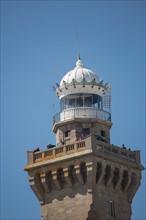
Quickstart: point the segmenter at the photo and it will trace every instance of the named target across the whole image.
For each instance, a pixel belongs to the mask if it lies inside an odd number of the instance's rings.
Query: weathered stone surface
[[[140,152],[130,152],[126,149],[123,156],[123,151],[118,147],[106,143],[102,143],[96,140],[94,136],[91,136],[81,142],[75,144],[73,142],[66,146],[57,149],[53,159],[50,155],[45,157],[46,152],[44,151],[41,158],[41,152],[39,153],[39,157],[33,157],[36,155],[31,155],[32,163],[29,162],[25,169],[28,173],[31,187],[41,204],[41,214],[44,220],[109,220],[113,219],[120,220],[126,219],[127,220],[131,219],[131,213],[132,215],[131,206],[132,200],[140,185],[141,173],[143,166],[135,161],[137,157],[139,161],[139,156],[134,156]],[[129,154],[133,156],[131,160]]]

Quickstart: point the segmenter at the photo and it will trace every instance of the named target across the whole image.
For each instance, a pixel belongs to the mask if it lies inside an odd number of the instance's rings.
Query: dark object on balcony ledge
[[[55,146],[56,145],[48,144],[47,147],[47,149],[54,148]]]
[[[102,136],[97,135],[96,140],[97,140],[107,143],[107,141],[101,137]]]
[[[35,147],[37,148],[32,152],[36,152],[40,151],[39,147]]]

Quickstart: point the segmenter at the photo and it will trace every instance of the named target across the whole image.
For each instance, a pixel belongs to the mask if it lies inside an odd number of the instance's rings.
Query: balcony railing
[[[76,107],[78,108],[73,108],[67,109],[54,115],[53,119],[53,123],[54,123],[70,119],[79,118],[96,118],[108,121],[111,121],[111,114],[108,112],[100,109],[89,107]]]
[[[69,154],[73,156],[78,154],[75,153],[79,152],[84,154],[86,150],[89,151],[85,153],[91,153],[91,152],[99,154],[100,157],[104,157],[105,158],[109,157],[114,160],[120,159],[123,161],[129,161],[133,162],[136,166],[141,164],[140,163],[140,152],[138,151],[133,151],[129,150],[113,145],[100,141],[96,140],[94,135],[92,135],[80,141],[70,143],[70,144],[52,148],[43,151],[33,152],[32,151],[27,153],[28,159],[28,165],[46,160],[47,161],[58,158],[65,157]]]

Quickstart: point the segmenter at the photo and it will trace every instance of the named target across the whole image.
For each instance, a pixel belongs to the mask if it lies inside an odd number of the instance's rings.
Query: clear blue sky
[[[27,174],[22,170],[26,164],[26,150],[32,150],[39,145],[41,149],[45,149],[48,143],[55,143],[55,136],[52,132],[53,103],[55,106],[55,112],[59,111],[59,103],[52,88],[57,82],[59,83],[64,74],[75,67],[77,57],[76,36],[76,28],[78,32],[79,44],[81,57],[85,67],[91,69],[102,77],[105,81],[112,83],[112,116],[113,126],[111,130],[111,142],[119,146],[124,143],[126,147],[136,150],[140,149],[142,163],[145,167],[145,57],[145,1],[52,1],[14,1],[1,1],[1,219],[32,220],[41,219],[39,202],[31,190],[27,178]],[[145,171],[143,171],[141,186],[136,195],[132,204],[133,209],[132,220],[142,220],[146,219],[145,212]]]

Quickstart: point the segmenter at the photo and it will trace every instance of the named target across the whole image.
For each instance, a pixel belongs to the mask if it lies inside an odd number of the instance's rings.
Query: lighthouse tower
[[[110,130],[112,125],[111,118],[111,87],[109,83],[104,83],[95,73],[90,70],[85,68],[79,56],[75,68],[67,73],[57,85],[56,92],[60,102],[60,112],[53,116],[53,131],[56,135],[56,146],[48,146],[48,149],[35,152],[27,151],[27,164],[24,169],[28,172],[28,178],[32,189],[39,201],[41,206],[41,215],[44,220],[125,220],[131,219],[132,210],[131,204],[135,194],[140,186],[141,172],[144,168],[141,164],[140,159],[140,151],[134,151],[116,146],[110,143]]]

